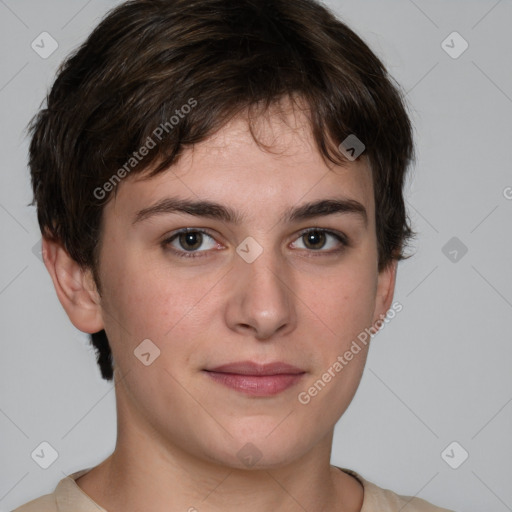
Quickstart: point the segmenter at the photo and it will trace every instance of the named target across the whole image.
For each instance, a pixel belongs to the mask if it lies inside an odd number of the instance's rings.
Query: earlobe
[[[43,238],[42,245],[43,259],[46,267],[52,279],[59,300],[74,326],[83,332],[94,333],[101,331],[104,327],[101,312],[100,297],[98,293],[90,270],[85,270],[75,261],[69,255],[59,242],[45,238]]]

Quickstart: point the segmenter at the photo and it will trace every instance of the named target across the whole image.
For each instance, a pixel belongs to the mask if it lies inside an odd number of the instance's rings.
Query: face
[[[262,457],[258,465],[269,467],[298,459],[331,434],[335,424],[349,404],[358,386],[367,354],[367,344],[345,357],[360,333],[388,310],[395,278],[392,270],[378,273],[372,176],[364,158],[341,167],[328,166],[315,147],[305,117],[289,112],[285,122],[277,116],[262,116],[257,125],[258,140],[272,147],[268,152],[255,143],[243,118],[236,119],[211,138],[185,152],[178,163],[157,177],[131,176],[119,185],[117,197],[105,206],[99,273],[102,287],[101,312],[114,357],[117,378],[124,377],[115,392],[122,395],[120,415],[137,417],[139,424],[157,432],[164,441],[202,459],[242,468],[247,462],[244,456]]]

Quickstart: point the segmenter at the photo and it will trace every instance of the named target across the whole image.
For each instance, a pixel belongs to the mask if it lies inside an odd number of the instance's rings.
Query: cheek
[[[302,290],[298,295],[303,298],[304,303],[321,321],[329,335],[328,339],[334,339],[340,348],[371,324],[375,305],[376,273],[372,273],[370,266],[357,266],[351,265],[337,269],[327,276],[308,276],[302,283]]]
[[[110,262],[116,261],[115,265],[104,265],[105,281],[104,289],[109,291],[102,300],[105,312],[104,317],[106,330],[114,352],[118,344],[123,346],[117,351],[122,358],[124,353],[130,353],[145,339],[151,339],[162,350],[172,341],[174,350],[179,349],[180,340],[190,346],[193,342],[190,335],[203,330],[210,320],[212,307],[207,305],[211,303],[213,294],[211,291],[222,276],[215,273],[194,277],[161,258],[151,259],[138,257],[133,251],[130,258],[110,258]],[[127,344],[132,349],[127,351]]]
[[[297,398],[298,410],[302,412],[303,421],[314,430],[316,418],[322,417],[326,425],[334,425],[349,405],[358,387],[364,368],[369,346],[364,330],[371,325],[375,300],[375,280],[372,272],[347,268],[326,280],[321,293],[313,286],[307,286],[310,291],[309,299],[314,306],[310,308],[321,318],[322,322],[310,322],[309,337],[315,339],[315,347],[310,359],[316,361],[314,373],[299,391]],[[360,341],[362,332],[366,341]]]

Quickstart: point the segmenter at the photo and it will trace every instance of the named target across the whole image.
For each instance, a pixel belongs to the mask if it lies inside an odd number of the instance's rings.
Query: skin
[[[315,147],[304,112],[287,109],[282,117],[271,111],[258,119],[257,139],[272,147],[270,152],[255,144],[244,117],[237,117],[215,135],[185,152],[173,168],[148,180],[145,175],[128,176],[118,187],[117,196],[105,206],[99,269],[101,296],[88,270],[82,270],[58,243],[44,240],[43,254],[60,300],[74,326],[86,333],[106,329],[114,357],[118,427],[117,444],[111,456],[76,482],[84,492],[110,512],[150,509],[155,512],[174,510],[223,511],[237,510],[322,511],[360,511],[363,500],[363,488],[355,478],[330,465],[334,426],[349,405],[360,382],[368,349],[364,348],[305,406],[296,397],[319,379],[348,348],[359,333],[376,322],[390,307],[395,285],[396,261],[379,273],[372,177],[365,156],[343,166],[328,165]],[[298,384],[272,397],[251,397],[213,381],[203,369],[245,359],[263,363],[283,360],[306,371]],[[243,217],[239,224],[177,212],[159,214],[133,224],[136,213],[169,196],[185,199],[213,201],[234,210]],[[350,198],[365,206],[367,222],[357,213],[339,213],[290,222],[284,221],[284,211],[316,200]],[[205,228],[213,238],[204,237],[198,258],[179,257],[170,250],[186,252],[177,239],[165,248],[161,243],[181,228]],[[346,248],[330,234],[322,247],[321,234],[311,249],[301,231],[306,228],[321,228],[344,233],[350,242]],[[143,339],[149,339],[160,349],[160,356],[146,367],[133,353]],[[264,250],[253,263],[247,263],[235,250],[250,235]],[[262,457],[251,468],[236,455],[247,442],[255,446]]]

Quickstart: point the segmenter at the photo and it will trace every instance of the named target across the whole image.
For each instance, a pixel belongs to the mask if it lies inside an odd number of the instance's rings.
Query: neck
[[[97,503],[109,512],[131,512],[150,508],[154,512],[167,512],[172,509],[193,512],[227,512],[242,509],[246,512],[266,510],[278,510],[282,512],[325,512],[329,511],[358,512],[361,508],[363,497],[362,487],[353,477],[329,464],[333,430],[311,450],[301,457],[283,465],[261,469],[238,469],[196,456],[164,439],[141,418],[128,413],[129,409],[123,407],[123,400],[118,396],[118,431],[116,447],[112,455],[88,473],[77,479],[77,485]]]

